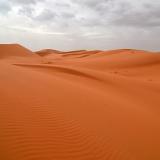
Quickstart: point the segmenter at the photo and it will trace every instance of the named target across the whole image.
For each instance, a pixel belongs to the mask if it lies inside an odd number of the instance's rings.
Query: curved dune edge
[[[160,142],[160,108],[159,110],[160,102],[159,98],[160,90],[160,55],[157,53],[136,50],[126,49],[107,51],[87,51],[83,50],[77,51],[65,52],[47,49],[35,53],[19,45],[15,44],[13,45],[0,45],[0,159],[5,160],[102,160],[156,160],[160,159],[160,154],[159,150]]]

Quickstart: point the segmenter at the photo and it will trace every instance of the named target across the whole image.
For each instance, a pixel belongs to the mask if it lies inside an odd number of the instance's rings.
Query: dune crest
[[[83,50],[77,51],[65,52],[49,49],[33,52],[18,44],[1,44],[0,47],[0,159],[5,160],[104,160],[160,160],[160,154],[159,150],[160,142],[160,101],[159,97],[160,91],[160,54],[144,51],[129,49],[123,49],[107,51],[94,50],[90,51]]]

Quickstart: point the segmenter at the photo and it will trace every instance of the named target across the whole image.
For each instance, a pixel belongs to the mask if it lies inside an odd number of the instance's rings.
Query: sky
[[[140,49],[147,50],[160,51],[160,0],[0,0],[0,43],[19,43],[33,50],[38,50],[46,48],[50,48],[67,51],[68,50],[87,49],[91,50],[96,49],[106,50],[124,48]]]

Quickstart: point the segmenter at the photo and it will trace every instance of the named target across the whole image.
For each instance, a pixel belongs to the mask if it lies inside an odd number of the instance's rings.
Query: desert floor
[[[3,160],[160,160],[160,54],[144,51],[128,49],[124,49],[108,51],[99,51],[101,50],[90,51],[82,50],[78,51],[64,52],[48,49],[39,51],[35,53],[17,44],[1,44],[0,47],[0,159]]]

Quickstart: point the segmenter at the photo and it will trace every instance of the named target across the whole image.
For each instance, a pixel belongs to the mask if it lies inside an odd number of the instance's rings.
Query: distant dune
[[[41,56],[45,56],[51,54],[52,54],[56,53],[54,54],[61,53],[61,51],[50,49],[43,49],[45,50],[41,50],[36,52],[35,53]]]
[[[160,74],[160,54],[146,51],[127,49],[123,49],[107,51],[95,50],[89,51],[83,50],[77,51],[65,52],[49,49],[33,52],[18,44],[1,44],[0,47],[0,159],[3,160],[159,160],[160,158]]]

